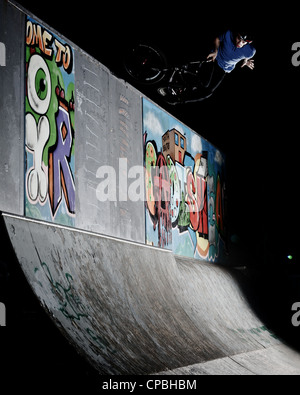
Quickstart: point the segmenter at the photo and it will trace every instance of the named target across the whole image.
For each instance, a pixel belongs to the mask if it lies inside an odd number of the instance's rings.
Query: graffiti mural
[[[27,17],[26,30],[26,39],[25,124],[25,212],[26,216],[62,224],[73,226],[75,219],[75,193],[74,170],[75,163],[74,152],[75,136],[74,59],[73,50],[68,44],[29,17]]]
[[[146,243],[152,245],[173,250],[177,254],[215,262],[224,253],[226,240],[225,204],[226,206],[225,162],[224,155],[214,146],[168,114],[144,98],[143,100],[144,165],[145,169],[146,217]]]

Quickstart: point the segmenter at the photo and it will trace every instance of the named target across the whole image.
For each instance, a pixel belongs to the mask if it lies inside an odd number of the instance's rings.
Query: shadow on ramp
[[[240,274],[215,265],[175,256],[172,252],[122,240],[9,215],[3,215],[11,242],[27,279],[38,299],[67,339],[72,342],[101,374],[151,374],[160,372],[190,374],[300,374],[300,355],[286,346],[269,330],[253,311],[238,281]]]

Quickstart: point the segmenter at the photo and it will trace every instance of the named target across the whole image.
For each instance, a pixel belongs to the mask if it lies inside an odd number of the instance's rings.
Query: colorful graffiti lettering
[[[25,166],[25,210],[26,216],[42,219],[53,222],[74,226],[75,212],[74,152],[75,136],[74,64],[72,48],[28,16],[26,27],[26,90],[25,105],[26,109],[25,124],[25,153],[26,157]]]
[[[225,173],[223,156],[220,151],[175,119],[148,101],[143,99],[144,154],[146,203],[146,242],[152,245],[172,249],[174,253],[178,254],[211,261],[216,261],[220,255],[220,243],[225,241],[225,220],[224,216],[225,188]]]

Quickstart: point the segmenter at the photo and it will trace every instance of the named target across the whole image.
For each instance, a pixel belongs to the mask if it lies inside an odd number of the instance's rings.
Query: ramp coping
[[[54,223],[47,222],[42,220],[38,220],[31,218],[26,217],[13,214],[2,212],[2,217],[8,217],[24,221],[38,224],[43,225],[54,228],[57,228],[93,236],[110,240],[114,240],[123,243],[137,246],[151,249],[158,250],[163,253],[169,253],[173,254],[173,250],[165,249],[158,247],[154,246],[133,241],[117,237],[107,235],[82,229],[63,225]]]

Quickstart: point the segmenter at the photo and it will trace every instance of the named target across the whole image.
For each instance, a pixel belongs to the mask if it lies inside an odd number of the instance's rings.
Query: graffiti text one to
[[[55,61],[59,67],[63,66],[65,70],[69,73],[72,71],[73,64],[72,51],[70,47],[66,44],[62,43],[49,32],[40,25],[29,20],[28,19],[26,29],[26,44],[29,46],[38,47],[41,51],[47,58],[52,59],[55,55]]]

